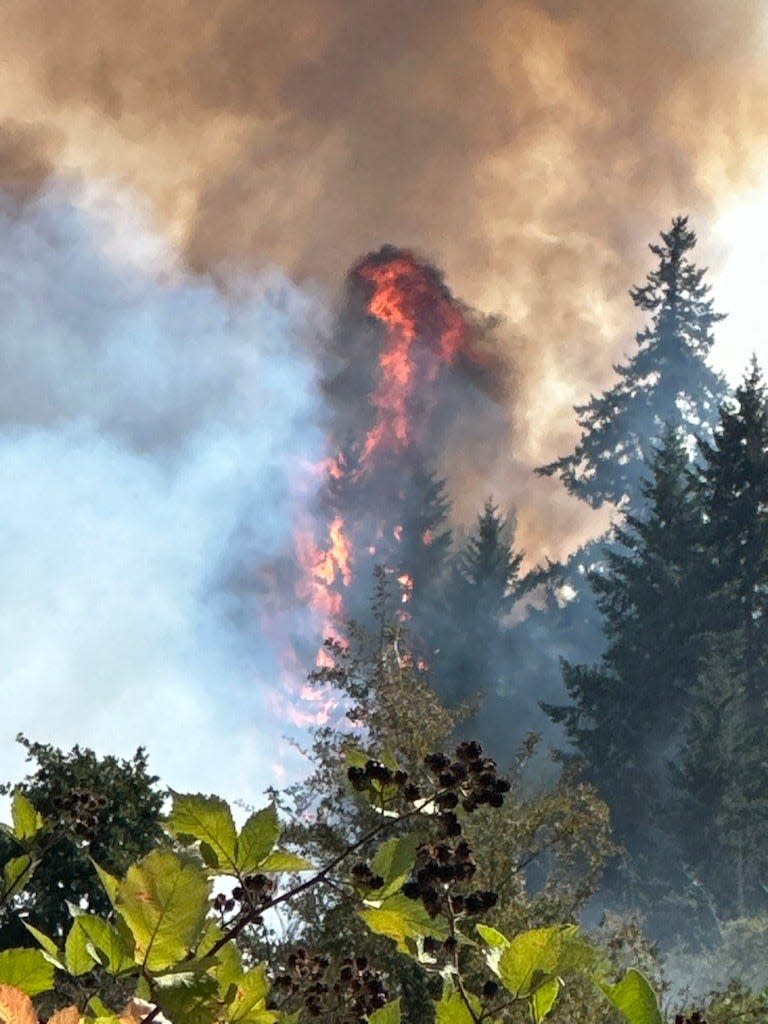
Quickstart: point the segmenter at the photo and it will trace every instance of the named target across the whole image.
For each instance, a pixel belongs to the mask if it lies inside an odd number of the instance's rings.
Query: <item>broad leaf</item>
[[[31,838],[39,831],[43,824],[43,819],[28,799],[21,791],[17,790],[13,796],[11,810],[15,836],[20,840]]]
[[[52,988],[54,980],[54,968],[41,949],[8,949],[0,952],[0,984],[16,987],[33,996]]]
[[[259,866],[260,871],[265,872],[281,872],[286,871],[296,872],[313,870],[314,866],[311,862],[300,856],[289,851],[275,850],[266,857]]]
[[[380,846],[371,862],[371,869],[375,875],[380,875],[384,880],[384,884],[376,894],[378,898],[384,899],[398,891],[409,876],[413,867],[416,849],[420,841],[417,836],[411,834],[401,837],[393,837]]]
[[[474,1024],[473,1016],[460,993],[446,986],[441,999],[436,1005],[435,1010],[436,1024]],[[470,996],[470,1004],[474,1012],[479,1013],[481,1008],[479,1000]]]
[[[48,1019],[48,1024],[80,1024],[81,1018],[80,1011],[76,1005],[73,1005],[59,1010]]]
[[[38,1024],[38,1019],[31,1000],[27,994],[17,987],[5,984],[0,984],[0,1021],[6,1021],[10,1024]]]
[[[55,943],[54,940],[30,924],[25,920],[21,920],[25,927],[33,936],[38,942],[44,951],[63,969],[62,959],[62,955]]]
[[[568,939],[576,935],[578,930],[576,926],[556,926],[548,928],[533,929],[515,936],[501,952],[496,969],[503,984],[515,997],[531,995],[540,985],[551,980],[560,970],[565,946]]]
[[[419,901],[411,900],[399,893],[375,905],[366,907],[358,912],[370,929],[376,933],[385,935],[393,939],[401,952],[408,952],[407,938],[415,941],[419,936],[430,936],[444,940],[448,934],[447,925],[438,918],[432,919]]]
[[[233,1022],[242,1021],[249,1017],[251,1011],[260,1011],[265,1009],[265,998],[269,991],[269,984],[266,977],[266,964],[262,963],[242,975],[236,982],[236,992],[235,997],[229,1007],[228,1020]]]
[[[12,893],[15,889],[19,890],[23,887],[19,883],[25,882],[27,877],[31,877],[33,864],[32,859],[28,854],[23,854],[19,856],[11,859],[3,865],[3,884],[2,891],[6,896]]]
[[[77,976],[87,973],[92,969],[98,961],[95,955],[88,950],[88,936],[80,925],[80,918],[76,916],[65,942],[65,962],[67,971],[72,975]]]
[[[200,794],[183,794],[173,793],[173,805],[169,821],[170,830],[178,837],[190,836],[201,842],[201,852],[206,862],[210,866],[231,874],[236,872],[236,853],[237,835],[231,811],[227,802],[216,796],[207,796]]]
[[[662,1018],[654,992],[648,980],[636,969],[630,968],[626,973],[623,979],[614,985],[600,984],[603,991],[616,1008],[620,1010],[631,1024],[663,1024]]]
[[[261,866],[263,862],[272,851],[280,835],[280,827],[275,804],[271,805],[251,815],[245,823],[237,840],[237,865],[240,871],[245,874],[251,873]]]
[[[174,1021],[184,1022],[184,1024],[211,1024],[219,1018],[218,1006],[215,1000],[216,985],[214,979],[202,973],[187,981],[176,979],[177,984],[167,984],[167,979],[163,979],[164,984],[159,986],[155,995],[156,1003],[167,1017]]]
[[[170,851],[155,849],[137,864],[129,868],[126,878],[120,883],[115,902],[116,908],[128,925],[135,940],[135,960],[153,971],[161,970],[181,959],[195,946],[201,934],[207,912],[210,883],[199,864]]]
[[[401,1024],[401,1015],[400,1000],[399,998],[372,1012],[369,1018],[369,1024]]]
[[[489,967],[495,974],[499,975],[499,963],[503,950],[509,946],[509,941],[502,933],[491,927],[483,924],[478,924],[476,927],[478,932],[488,945],[489,949],[486,955],[486,961]]]
[[[553,1008],[557,999],[561,986],[560,978],[555,977],[537,989],[531,997],[531,1009],[535,1024],[540,1024]]]
[[[119,879],[112,875],[91,859],[91,861],[106,892],[114,907],[120,883]]]
[[[88,951],[110,974],[117,974],[123,971],[129,970],[135,966],[131,948],[127,946],[123,938],[112,924],[93,914],[83,914],[76,919],[86,937]]]

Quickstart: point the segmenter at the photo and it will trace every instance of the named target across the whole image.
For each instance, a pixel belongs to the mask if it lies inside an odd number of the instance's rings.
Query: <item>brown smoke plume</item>
[[[0,179],[33,192],[49,167],[85,175],[107,175],[149,197],[170,235],[196,269],[280,264],[299,279],[316,279],[335,291],[355,258],[387,241],[427,253],[444,269],[452,291],[473,306],[505,317],[497,342],[514,368],[517,389],[507,412],[512,431],[509,447],[478,461],[477,452],[448,451],[446,468],[464,473],[461,492],[476,504],[489,493],[520,506],[521,539],[531,553],[561,554],[593,521],[551,481],[534,480],[529,468],[568,450],[575,436],[571,405],[609,382],[611,362],[631,347],[634,318],[625,292],[647,267],[645,243],[678,212],[691,213],[704,238],[707,222],[726,200],[766,173],[764,133],[768,118],[768,32],[763,0],[630,0],[354,0],[100,0],[52,4],[46,0],[7,0],[0,12]]]

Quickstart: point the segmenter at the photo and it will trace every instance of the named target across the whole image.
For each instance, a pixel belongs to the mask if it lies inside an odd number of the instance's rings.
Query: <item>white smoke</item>
[[[312,485],[309,464],[322,446],[316,376],[305,335],[324,326],[320,304],[273,272],[227,296],[205,279],[186,275],[132,200],[113,191],[57,184],[27,207],[0,206],[0,671],[3,711],[0,728],[0,780],[22,775],[22,751],[12,741],[18,731],[43,742],[90,745],[99,752],[130,755],[139,743],[148,746],[151,766],[168,784],[256,800],[266,785],[278,781],[290,756],[277,739],[286,729],[269,694],[279,685],[276,653],[259,631],[258,600],[243,581],[290,546],[298,493]]]

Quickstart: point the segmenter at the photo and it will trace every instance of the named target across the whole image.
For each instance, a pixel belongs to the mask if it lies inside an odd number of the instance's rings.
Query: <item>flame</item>
[[[405,604],[409,602],[412,596],[414,585],[413,577],[407,573],[403,573],[396,578],[401,588],[401,603]]]
[[[350,279],[363,286],[366,313],[383,324],[383,344],[371,369],[378,371],[369,400],[374,415],[372,425],[347,448],[317,464],[318,475],[326,481],[325,507],[330,508],[327,526],[302,530],[296,538],[296,552],[303,573],[295,593],[309,608],[320,639],[331,638],[344,644],[346,619],[345,590],[353,584],[355,561],[354,540],[368,557],[400,562],[389,537],[402,544],[405,524],[386,520],[390,508],[377,509],[377,489],[373,485],[362,516],[346,503],[347,484],[374,483],[379,469],[386,475],[391,472],[391,460],[409,452],[420,455],[420,445],[429,437],[430,418],[440,399],[439,384],[443,370],[452,366],[462,353],[471,357],[469,324],[462,309],[444,285],[438,272],[406,252],[388,246],[353,267]],[[411,619],[414,578],[398,566],[384,566],[397,580],[400,590],[397,617],[404,622]],[[314,690],[293,685],[292,692],[305,702],[316,701],[313,711],[299,710],[294,718],[311,718],[315,723],[327,719],[331,705],[318,704]],[[315,660],[318,667],[334,667],[333,651],[321,646]],[[420,538],[425,547],[433,543],[432,530],[425,529]],[[349,530],[343,513],[349,515]]]
[[[463,313],[434,270],[418,262],[411,253],[387,249],[370,257],[356,268],[357,277],[373,287],[367,311],[386,326],[386,344],[379,356],[379,381],[371,397],[377,418],[366,436],[361,460],[364,464],[379,448],[401,453],[414,442],[410,411],[415,396],[422,398],[425,384],[433,383],[443,365],[453,363],[467,337],[468,329]]]

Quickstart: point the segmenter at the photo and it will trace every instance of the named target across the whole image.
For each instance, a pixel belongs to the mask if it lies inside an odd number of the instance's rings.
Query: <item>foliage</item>
[[[755,359],[732,400],[723,406],[713,442],[703,445],[698,481],[703,509],[700,574],[706,606],[701,616],[706,625],[705,655],[687,731],[682,786],[686,795],[684,841],[687,857],[724,915],[741,917],[765,903],[766,847],[768,840],[768,708],[765,697],[768,672],[768,395]]]
[[[684,723],[696,683],[700,659],[701,609],[695,579],[695,553],[699,538],[700,507],[687,470],[687,458],[680,436],[669,430],[649,467],[650,478],[642,490],[648,511],[641,517],[628,514],[614,532],[614,544],[607,552],[605,565],[589,576],[604,622],[607,647],[598,666],[564,664],[564,680],[572,704],[548,709],[554,721],[563,723],[568,737],[583,761],[585,773],[609,803],[617,838],[631,849],[636,858],[661,856],[663,873],[669,875],[675,864],[669,853],[677,840],[669,765],[680,761]]]
[[[487,699],[497,692],[509,689],[512,664],[508,656],[509,627],[505,620],[518,598],[521,587],[519,576],[523,553],[514,550],[514,526],[489,499],[478,517],[474,530],[454,559],[443,589],[440,620],[443,628],[438,631],[438,650],[432,657],[434,684],[441,696],[452,703],[470,699],[481,689]]]
[[[40,858],[33,871],[17,879],[12,900],[6,900],[0,913],[0,947],[32,941],[20,922],[24,918],[60,942],[70,923],[65,901],[104,915],[110,907],[94,871],[92,859],[113,873],[120,873],[164,839],[160,816],[165,794],[149,771],[146,754],[141,747],[130,761],[108,756],[100,758],[92,751],[75,746],[68,754],[53,746],[32,742],[22,736],[17,739],[27,749],[27,760],[35,762],[37,768],[15,789],[16,801],[25,796],[46,820],[45,841],[35,847]],[[0,835],[0,858],[13,862],[22,856],[14,840]]]
[[[70,977],[79,995],[72,1005],[49,1017],[49,1024],[122,1024],[167,1019],[177,1024],[291,1024],[329,1018],[340,1024],[400,1024],[401,1002],[389,999],[379,971],[353,949],[340,964],[299,946],[279,970],[265,962],[250,964],[237,947],[238,936],[265,915],[320,886],[345,865],[347,897],[369,928],[391,941],[438,984],[433,1010],[440,1024],[496,1024],[548,1017],[571,978],[593,984],[630,1024],[656,1024],[661,1020],[650,985],[634,968],[615,982],[599,954],[573,924],[558,924],[507,935],[481,921],[499,895],[477,887],[475,854],[462,831],[478,807],[500,808],[511,786],[477,744],[464,742],[450,755],[429,752],[416,775],[349,747],[347,782],[373,815],[371,827],[321,865],[309,865],[280,845],[282,829],[275,804],[255,811],[238,830],[230,807],[218,797],[175,793],[166,828],[178,846],[157,847],[118,875],[97,868],[111,910],[103,916],[70,904],[71,925],[63,942],[32,928],[39,949],[17,948],[0,953],[0,1008],[15,1021],[35,1024],[37,1018],[29,999],[53,987],[56,974]],[[16,793],[8,834],[33,864],[51,826],[26,797]],[[120,979],[130,997],[126,1006],[110,1004],[103,978]],[[482,965],[484,979],[478,988],[470,981],[481,968],[465,969],[469,958]],[[228,879],[232,894],[213,893],[215,886]],[[12,898],[13,884],[7,885],[5,899]]]
[[[574,452],[538,469],[542,475],[560,475],[568,491],[597,508],[607,501],[637,514],[642,508],[642,482],[653,452],[667,426],[680,432],[688,444],[709,436],[726,389],[722,378],[707,366],[706,358],[713,343],[712,327],[724,317],[714,311],[705,269],[698,269],[688,258],[697,241],[686,217],[675,217],[669,230],[661,233],[661,243],[649,245],[659,262],[644,284],[630,291],[634,306],[650,315],[650,320],[636,336],[638,351],[625,363],[614,367],[619,379],[612,388],[575,409],[582,434]]]
[[[501,808],[477,807],[464,824],[464,833],[477,855],[477,877],[484,888],[499,893],[499,902],[487,915],[488,922],[509,934],[574,918],[597,890],[606,860],[615,853],[606,808],[591,786],[566,773],[554,784],[534,791],[526,781],[526,770],[538,744],[533,736],[515,755],[510,749],[508,771],[513,785]],[[363,730],[360,739],[369,755],[388,764],[396,762],[413,774],[419,774],[426,751],[444,745],[458,718],[443,706],[408,651],[405,626],[387,621],[376,638],[354,629],[350,646],[328,646],[336,661],[335,667],[315,673],[316,685],[332,684],[351,701],[346,714]],[[254,942],[254,954],[284,961],[296,940],[334,959],[343,956],[346,936],[353,936],[357,948],[382,969],[391,992],[401,997],[404,1011],[413,1023],[433,1020],[428,999],[428,978],[378,937],[366,934],[345,889],[342,874],[329,878],[325,889],[305,892],[293,903],[291,916],[281,923],[290,935],[282,940],[262,936]],[[374,823],[370,806],[356,798],[344,786],[350,737],[347,731],[324,727],[315,731],[311,756],[315,769],[309,779],[281,795],[281,809],[289,818],[285,834],[301,853],[316,861],[327,860]],[[594,996],[585,991],[581,1019],[571,1010],[570,1021],[587,1020],[594,1009]],[[568,1004],[570,989],[560,1003]]]

